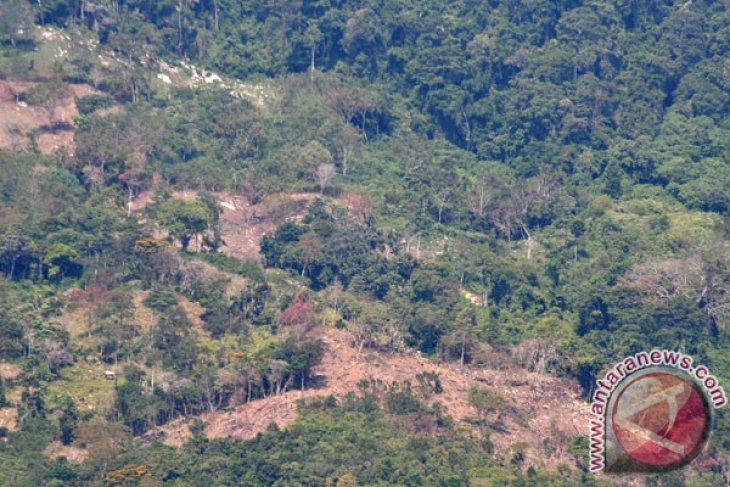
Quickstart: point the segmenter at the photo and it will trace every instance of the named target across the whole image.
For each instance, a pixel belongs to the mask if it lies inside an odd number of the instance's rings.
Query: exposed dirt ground
[[[465,427],[472,429],[467,420],[477,418],[477,411],[468,403],[468,392],[472,386],[486,388],[501,395],[506,400],[506,409],[500,416],[505,427],[491,436],[498,454],[510,455],[512,446],[521,442],[527,443],[526,459],[530,464],[551,465],[568,457],[565,448],[573,436],[585,433],[589,411],[587,403],[582,401],[574,384],[554,377],[532,373],[520,368],[502,369],[461,370],[453,365],[436,364],[416,354],[381,353],[365,350],[359,355],[348,332],[329,328],[322,333],[327,350],[323,362],[315,371],[322,379],[320,388],[294,391],[245,404],[228,411],[219,411],[206,414],[200,418],[207,423],[207,436],[215,438],[227,437],[248,439],[265,430],[271,422],[283,428],[297,419],[296,400],[331,395],[341,397],[350,392],[357,392],[361,380],[379,379],[386,383],[409,381],[417,385],[416,375],[427,370],[439,374],[444,391],[432,397],[432,401],[442,403],[448,413]],[[180,446],[190,434],[185,420],[177,420],[159,429],[167,445]],[[546,437],[555,445],[548,448],[543,447]]]
[[[17,408],[13,407],[7,407],[5,408],[0,408],[0,427],[7,428],[8,431],[15,431],[17,428],[17,421],[18,413]]]
[[[18,101],[21,94],[25,93],[37,83],[5,80],[0,80],[0,149],[7,149],[20,151],[28,148],[30,141],[29,135],[33,132],[40,151],[47,155],[59,150],[72,154],[74,149],[73,140],[73,122],[78,113],[75,102],[75,98],[100,93],[89,85],[81,84],[69,84],[71,92],[69,96],[62,100],[54,111],[52,121],[47,111],[39,107],[33,107],[22,101]],[[59,125],[65,128],[55,129],[51,128],[53,124]]]
[[[234,257],[250,260],[258,260],[260,256],[260,242],[263,236],[274,232],[276,228],[284,220],[299,221],[303,218],[309,205],[317,196],[312,194],[292,194],[290,195],[275,195],[256,205],[251,205],[246,199],[239,196],[219,195],[222,212],[221,217],[221,230],[225,244],[220,251]]]
[[[147,298],[149,294],[149,291],[134,291],[133,302],[135,310],[135,314],[134,318],[135,324],[143,330],[147,331],[157,324],[158,318],[153,311],[144,304],[144,302]]]
[[[55,322],[62,326],[70,335],[80,343],[90,344],[85,339],[89,334],[88,311],[82,306],[70,306],[63,314],[55,318]],[[147,307],[144,303],[150,291],[138,290],[133,292],[132,301],[135,310],[134,319],[134,324],[144,331],[151,329],[157,323],[158,318],[154,311]],[[208,333],[201,329],[203,322],[201,316],[205,311],[201,305],[184,297],[180,297],[179,303],[192,323],[195,331],[201,333]],[[0,364],[0,376],[6,377],[5,373],[10,373],[11,364]],[[67,293],[67,297],[70,293],[72,290]]]
[[[55,460],[61,457],[64,457],[72,462],[81,463],[85,460],[88,455],[88,450],[68,445],[64,445],[59,441],[54,441],[49,444],[43,452],[45,456],[51,460]]]
[[[11,363],[0,363],[0,378],[5,381],[6,391],[5,395],[8,403],[13,404],[20,400],[21,391],[20,387],[11,387],[11,382],[20,376],[22,372],[20,367]],[[17,408],[13,407],[0,408],[0,427],[6,428],[10,431],[15,431],[17,428]]]
[[[243,196],[223,192],[213,194],[219,203],[220,211],[221,231],[224,243],[219,250],[230,256],[246,260],[258,260],[260,256],[260,242],[262,237],[275,231],[276,227],[284,221],[299,221],[303,218],[310,203],[316,199],[317,195],[312,193],[278,194],[270,196],[260,203],[253,205]],[[132,203],[132,213],[139,213],[147,207],[153,200],[153,191],[144,191],[138,195]],[[184,200],[194,199],[198,193],[192,190],[174,192],[172,197]],[[196,250],[196,243],[191,241],[190,250]]]
[[[0,364],[0,377],[5,380],[14,380],[22,373],[22,369],[18,365],[11,363],[4,362]]]

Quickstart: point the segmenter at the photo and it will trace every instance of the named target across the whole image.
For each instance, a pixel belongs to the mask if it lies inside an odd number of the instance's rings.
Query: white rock
[[[214,73],[211,74],[205,77],[205,81],[208,85],[209,84],[216,82],[221,82],[222,80],[220,76]]]

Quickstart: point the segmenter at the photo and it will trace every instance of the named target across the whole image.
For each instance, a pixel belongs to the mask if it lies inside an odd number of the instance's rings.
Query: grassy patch
[[[199,253],[183,253],[187,256],[193,256],[210,264],[222,271],[238,275],[244,278],[257,281],[261,281],[265,279],[265,275],[261,265],[255,262],[245,261],[231,257],[221,253],[201,252]]]
[[[62,370],[60,379],[48,385],[46,397],[46,405],[50,410],[59,405],[62,398],[71,396],[80,412],[90,412],[103,413],[111,409],[114,401],[114,381],[105,379],[104,373],[109,367],[103,364],[79,363]]]

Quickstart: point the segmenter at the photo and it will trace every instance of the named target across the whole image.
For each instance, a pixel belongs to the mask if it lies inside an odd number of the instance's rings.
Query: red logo
[[[673,371],[649,373],[628,381],[620,388],[611,413],[613,430],[616,440],[627,456],[630,463],[639,463],[649,470],[658,471],[667,470],[684,465],[696,457],[701,451],[707,438],[710,425],[709,408],[702,393],[691,379]]]

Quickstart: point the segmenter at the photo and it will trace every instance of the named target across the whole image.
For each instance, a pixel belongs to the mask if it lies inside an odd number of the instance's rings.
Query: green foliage
[[[286,361],[287,365],[286,374],[291,376],[294,381],[300,383],[302,389],[304,389],[307,379],[311,378],[313,367],[320,363],[324,352],[324,345],[321,340],[309,341],[298,341],[293,337],[289,337],[276,348],[272,355],[272,359]]]
[[[146,430],[148,426],[156,423],[157,418],[167,410],[166,404],[161,390],[156,389],[151,393],[145,393],[142,387],[141,380],[144,375],[139,369],[127,368],[125,372],[126,381],[116,387],[116,398],[115,407],[124,423],[129,426],[133,434],[140,434]]]
[[[64,445],[68,445],[73,441],[76,436],[76,430],[78,417],[78,413],[76,409],[73,401],[69,401],[67,405],[63,408],[59,422],[61,433],[61,441]]]
[[[620,170],[614,165],[610,165],[605,174],[605,182],[604,193],[610,196],[615,199],[621,196],[623,192],[622,187],[621,178],[621,174]]]
[[[199,258],[215,266],[223,271],[239,275],[239,276],[259,282],[265,281],[265,275],[260,264],[250,261],[245,261],[230,257],[222,253],[204,253],[200,254],[196,254],[196,258]]]
[[[94,312],[96,321],[102,334],[101,351],[102,358],[109,362],[118,363],[120,357],[128,357],[132,350],[132,338],[136,333],[135,326],[133,322],[134,310],[131,293],[123,288],[119,288],[109,293],[103,304],[97,307]]]
[[[107,95],[90,95],[82,97],[76,99],[76,105],[79,112],[83,115],[87,115],[91,114],[97,110],[110,107],[113,103],[113,99]]]
[[[60,279],[66,277],[77,277],[81,275],[82,271],[82,267],[78,253],[74,248],[68,245],[60,243],[55,243],[45,252],[44,263],[47,267],[48,276],[52,279]]]
[[[159,357],[163,365],[168,368],[183,371],[190,371],[197,362],[198,347],[191,333],[192,324],[182,308],[178,306],[173,306],[165,310],[165,314],[160,317],[157,324],[152,331],[151,338],[155,358]]]
[[[71,93],[70,89],[66,83],[59,79],[54,79],[35,85],[27,94],[27,99],[30,104],[41,107],[47,111],[52,124],[55,118],[57,108],[59,107],[64,98],[68,97]]]
[[[177,199],[170,199],[162,203],[157,210],[155,216],[169,233],[170,238],[180,240],[183,250],[187,250],[192,238],[201,236],[206,230],[210,230],[218,221],[218,209],[200,198],[188,201]]]
[[[360,224],[346,217],[330,215],[324,208],[324,203],[315,203],[309,209],[305,225],[301,226],[288,223],[279,227],[274,235],[264,237],[260,246],[267,265],[292,269],[309,278],[311,286],[316,289],[323,288],[337,279],[346,286],[360,273],[365,272],[369,265],[386,264],[372,255],[381,244],[382,239],[371,226]]]
[[[168,311],[178,305],[179,299],[174,291],[161,287],[155,287],[150,292],[145,300],[144,304],[154,310],[163,313]]]
[[[410,485],[442,485],[447,481],[457,484],[467,482],[469,467],[485,462],[484,451],[478,442],[462,436],[442,441],[426,434],[404,435],[406,427],[393,417],[383,414],[379,409],[364,411],[365,400],[353,398],[342,405],[335,405],[334,401],[320,400],[303,407],[303,417],[292,427],[284,431],[275,429],[248,442],[214,441],[201,440],[192,448],[186,448],[175,457],[169,449],[146,454],[146,463],[155,477],[162,471],[185,477],[195,483],[205,478],[209,481],[253,485],[288,485],[330,479],[334,482],[355,481],[359,484],[389,484],[406,482]],[[139,454],[131,453],[124,458],[115,459],[115,464],[132,463]],[[211,465],[228,464],[227,468],[210,470]],[[447,463],[438,460],[452,458]],[[149,461],[160,462],[150,466]]]
[[[54,434],[52,423],[44,418],[30,415],[26,420],[21,431],[13,432],[8,435],[9,447],[4,447],[0,452],[0,463],[2,467],[0,471],[0,482],[8,485],[29,486],[42,484],[44,476],[49,466],[48,462],[43,454],[43,450],[53,438]]]
[[[5,360],[18,358],[24,353],[24,331],[22,323],[18,316],[12,311],[14,302],[10,300],[15,297],[7,291],[7,287],[0,281],[0,314],[0,356]]]
[[[497,411],[502,409],[504,405],[504,399],[498,394],[488,389],[482,388],[472,387],[469,392],[469,403],[474,407],[475,407],[481,416],[485,416],[492,412]]]
[[[396,415],[402,415],[418,413],[423,410],[423,406],[418,399],[413,393],[409,382],[405,382],[403,386],[395,385],[389,389],[386,398],[386,407],[389,412]]]

